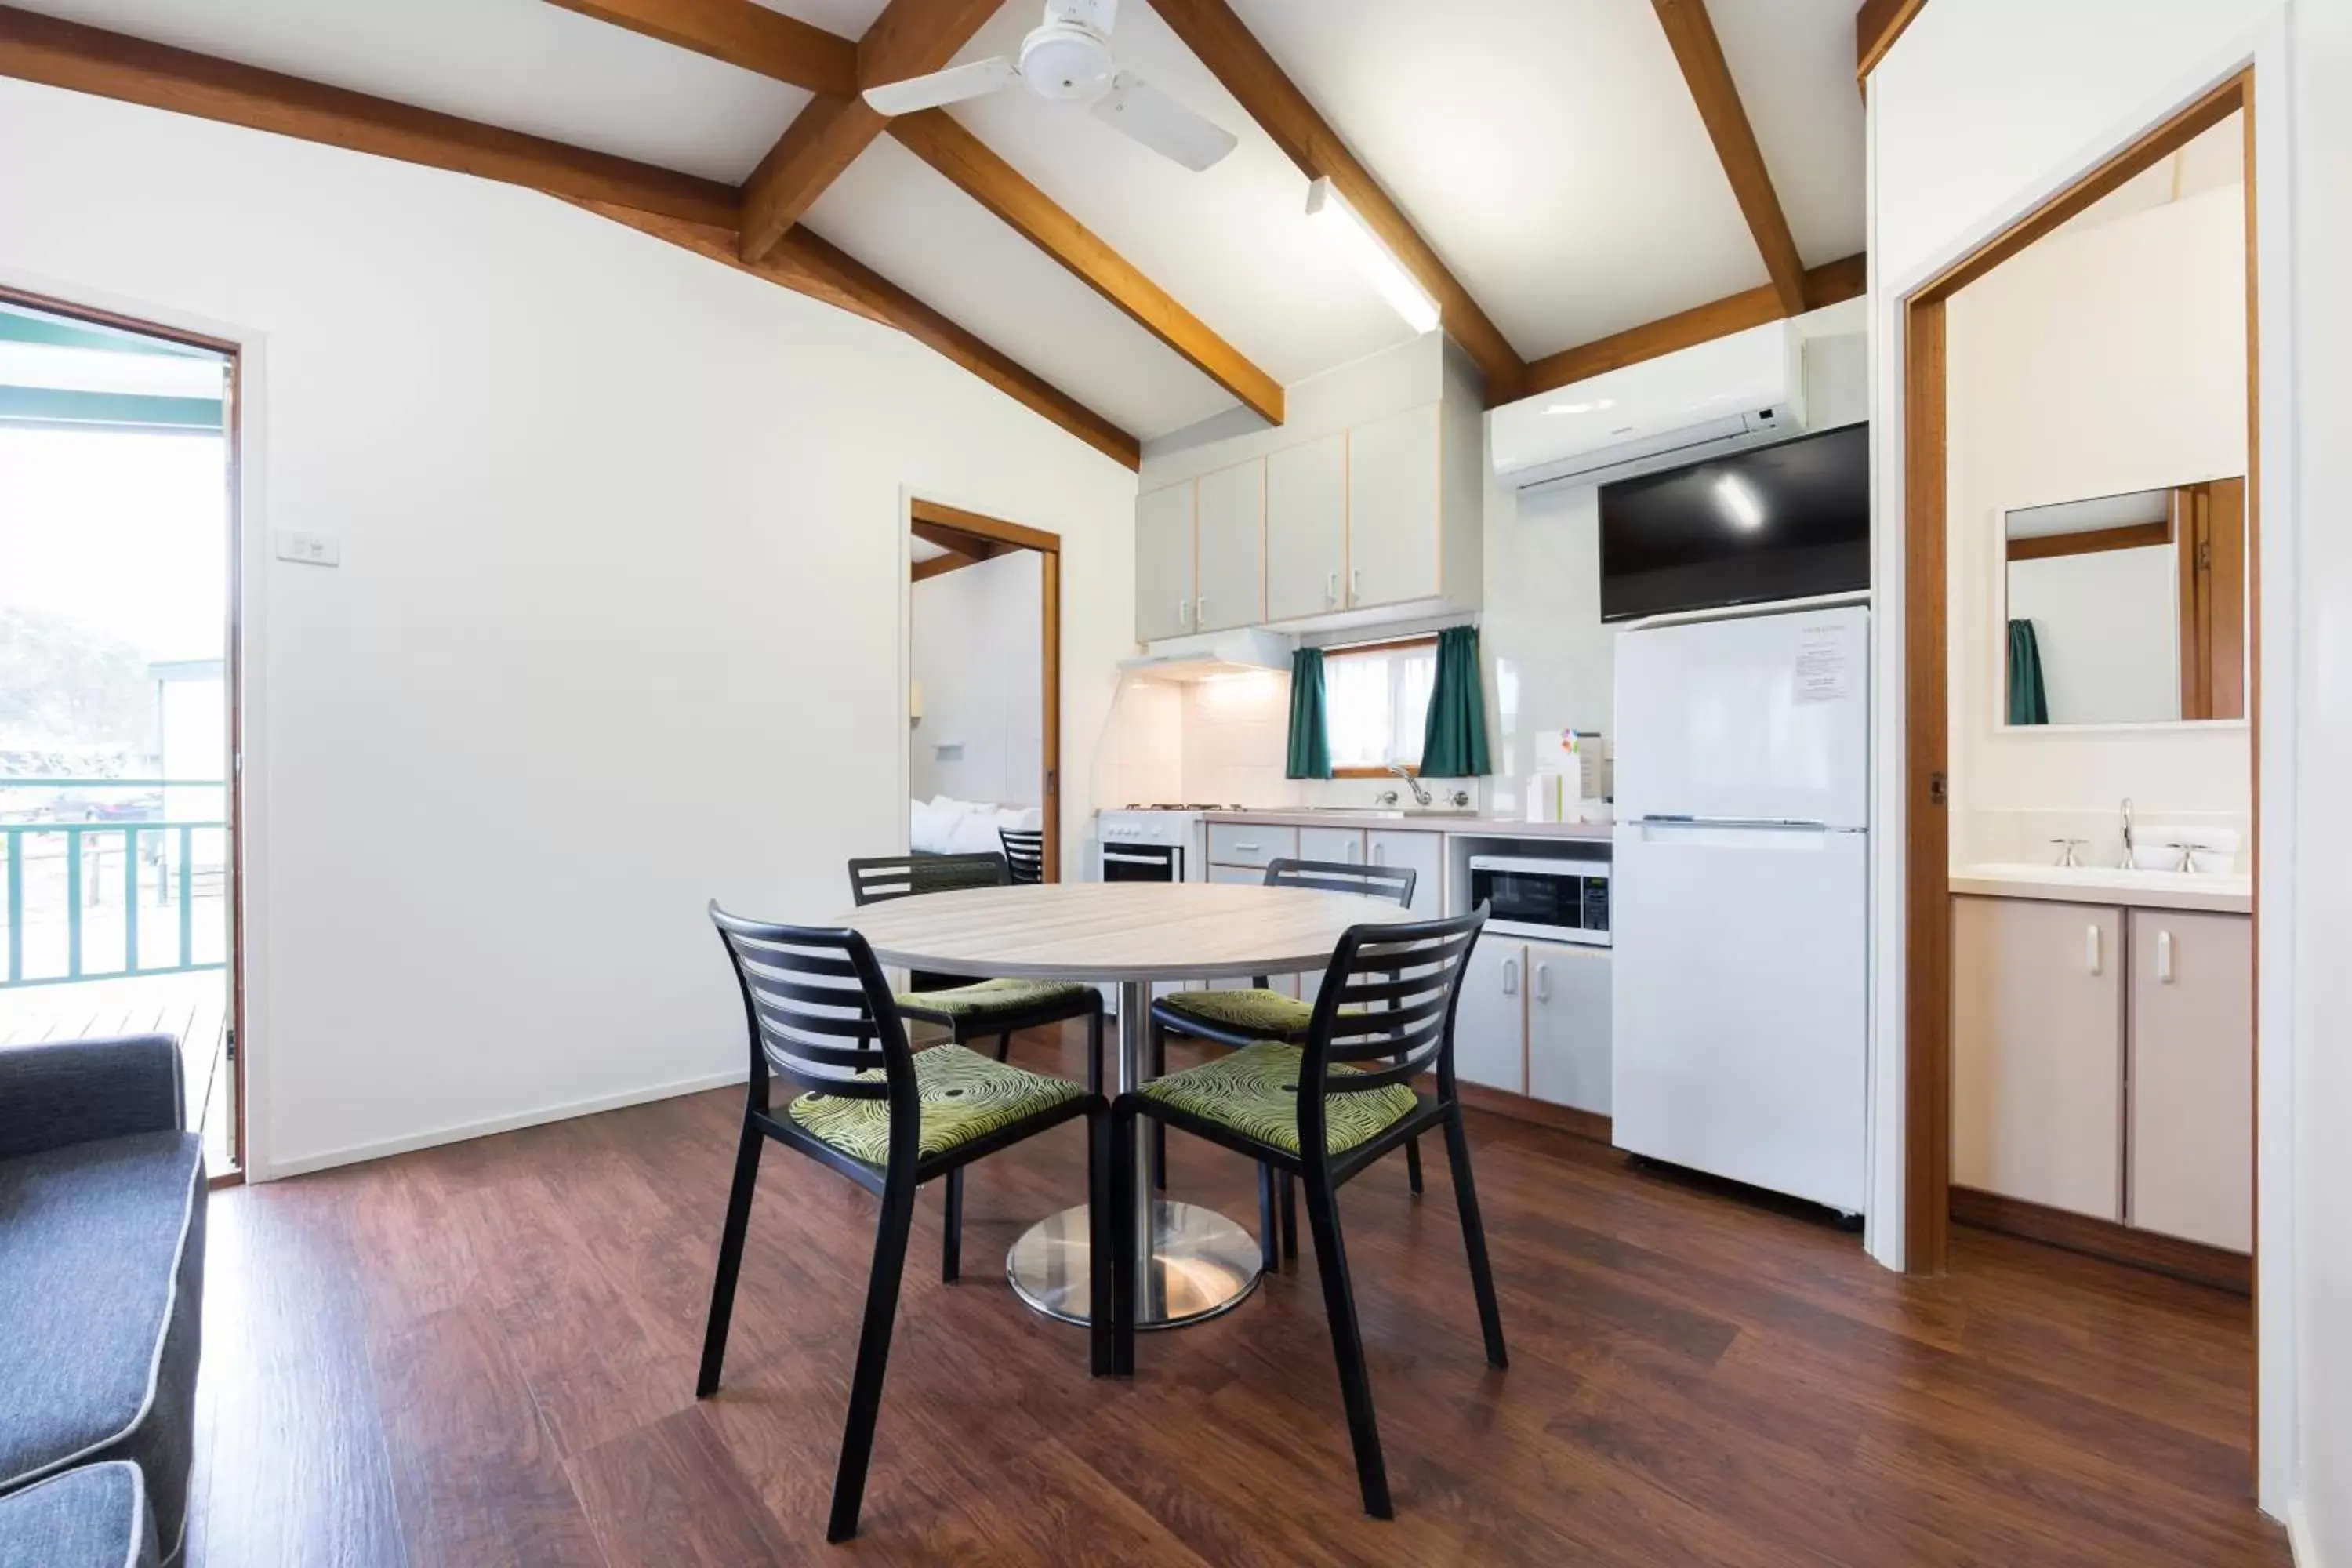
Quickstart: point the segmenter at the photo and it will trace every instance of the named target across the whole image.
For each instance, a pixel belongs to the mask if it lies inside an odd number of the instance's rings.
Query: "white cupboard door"
[[[1433,597],[1440,593],[1441,468],[1439,407],[1434,403],[1351,428],[1348,442],[1349,563],[1344,599],[1348,605],[1381,605]]]
[[[1352,865],[1362,862],[1364,855],[1364,834],[1359,829],[1330,827],[1301,827],[1298,831],[1298,856],[1304,860]]]
[[[1370,830],[1365,835],[1368,860],[1371,865],[1414,870],[1416,880],[1409,907],[1417,918],[1436,919],[1443,911],[1444,837],[1439,833],[1404,830]]]
[[[1595,947],[1531,942],[1528,944],[1527,1093],[1531,1097],[1605,1116],[1611,1111],[1611,957],[1608,950]]]
[[[1454,1066],[1462,1080],[1525,1094],[1526,947],[1519,942],[1483,938],[1473,949],[1466,963],[1455,1021]]]
[[[1265,461],[1254,460],[1203,476],[1197,482],[1197,578],[1194,595],[1193,630],[1214,631],[1257,625],[1263,617]]]
[[[1265,617],[1276,622],[1323,614],[1344,606],[1345,587],[1349,437],[1339,433],[1270,454],[1265,460]]]
[[[1958,1184],[2107,1220],[2122,1219],[2124,972],[2122,910],[2084,905],[1997,898],[1959,897],[1953,905],[1952,1181]]]
[[[2235,915],[2137,910],[2131,911],[2131,966],[2129,1222],[2137,1226],[2241,1253],[2252,1250],[2252,963],[2251,920]]]
[[[1145,643],[1193,631],[1194,596],[1195,483],[1188,482],[1141,494],[1137,500],[1135,551],[1136,576],[1136,639]]]

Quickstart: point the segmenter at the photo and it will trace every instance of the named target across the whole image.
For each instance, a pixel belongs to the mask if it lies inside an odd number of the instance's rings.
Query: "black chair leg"
[[[882,1391],[914,1205],[915,1185],[910,1173],[894,1175],[886,1184],[844,1437],[827,1529],[827,1541],[837,1543],[856,1536]]]
[[[1112,1178],[1114,1140],[1108,1109],[1105,1106],[1088,1113],[1089,1155],[1089,1205],[1090,1300],[1089,1363],[1091,1375],[1103,1376],[1113,1370],[1115,1350],[1114,1274],[1119,1247],[1113,1221],[1117,1203]]]
[[[1362,1342],[1339,1232],[1335,1196],[1327,1173],[1311,1163],[1305,1178],[1306,1200],[1356,1462],[1364,1510],[1374,1518],[1393,1518]]]
[[[944,1178],[944,1203],[942,1263],[942,1279],[953,1283],[960,1278],[961,1232],[962,1219],[964,1167],[959,1166],[949,1170]]]
[[[1298,1257],[1297,1241],[1297,1182],[1289,1173],[1282,1172],[1277,1173],[1281,1205],[1282,1247],[1285,1258],[1294,1260]]]
[[[1087,1016],[1087,1085],[1089,1093],[1098,1094],[1102,1092],[1101,1078],[1104,1060],[1104,1013],[1098,1007]]]
[[[1459,1104],[1455,1104],[1445,1122],[1445,1133],[1452,1179],[1455,1191],[1488,1362],[1496,1368],[1507,1367],[1507,1358],[1500,1322],[1497,1299],[1474,1186],[1465,1130]]]
[[[996,1058],[1001,1062],[1008,1061],[1012,1035],[1009,1031],[999,1034]]]
[[[1165,1191],[1167,1187],[1167,1142],[1165,1124],[1154,1119],[1150,1123],[1152,1186],[1157,1190]],[[1155,1021],[1150,1027],[1149,1076],[1155,1079],[1166,1076],[1166,1031]]]
[[[1257,1166],[1259,1225],[1262,1258],[1262,1271],[1269,1275],[1280,1271],[1280,1243],[1278,1213],[1276,1194],[1276,1172],[1270,1163],[1262,1163]]]
[[[1417,1196],[1424,1193],[1423,1171],[1418,1138],[1408,1140],[1406,1146],[1410,1193]]]
[[[1109,1298],[1114,1335],[1111,1365],[1113,1375],[1130,1376],[1134,1370],[1137,1257],[1141,1239],[1137,1233],[1137,1113],[1127,1104],[1114,1102],[1110,1119],[1112,1130],[1110,1165],[1112,1256],[1112,1278]]]
[[[711,1395],[719,1386],[751,1207],[765,1135],[753,1124],[747,1109],[723,1230],[696,1390],[698,1399]]]

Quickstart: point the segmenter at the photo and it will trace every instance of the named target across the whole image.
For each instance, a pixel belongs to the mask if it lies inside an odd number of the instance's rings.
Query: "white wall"
[[[8,80],[0,85],[0,280],[168,321],[209,322],[250,341],[247,577],[254,914],[248,998],[255,1142],[268,1170],[283,1172],[716,1080],[743,1070],[741,1014],[701,909],[707,898],[782,918],[826,920],[846,904],[842,857],[903,847],[905,489],[1060,532],[1065,545],[1065,731],[1074,756],[1090,755],[1129,638],[1134,476],[900,335],[528,192]],[[341,540],[339,570],[276,563],[260,546],[271,529],[319,530]],[[1093,805],[1074,772],[1065,826],[1074,854]]]
[[[2006,624],[2001,604],[2003,512],[2017,509],[2160,488],[2246,473],[2243,187],[2231,186],[2053,234],[1952,298],[1948,310],[1950,742],[1954,863],[2046,858],[2052,837],[2089,837],[2088,857],[2110,864],[2120,852],[2120,799],[2133,797],[2141,822],[2247,828],[2251,808],[2250,737],[2242,724],[2086,733],[2004,729]],[[2147,713],[2177,710],[2170,551],[2147,552],[2156,580],[2138,600],[2145,652],[2134,659],[2121,615],[2102,615],[2107,674],[2129,689],[2136,662]],[[2129,572],[2126,552],[2029,562],[2008,573],[2010,590],[2028,602],[2008,612],[2042,616],[2054,723],[2072,723],[2061,698],[2070,675],[2097,676],[2064,646],[2063,616],[2039,589],[2064,596],[2067,583]],[[2126,716],[2109,706],[2098,721]]]
[[[940,793],[960,800],[1032,805],[1042,803],[1042,557],[1033,551],[1018,550],[914,583],[910,590],[910,637],[914,675],[923,692],[924,717],[909,731],[909,766],[912,795],[927,801]]]
[[[1925,7],[1870,80],[1870,165],[1881,662],[1902,647],[1902,297],[2015,216],[2077,177],[2100,155],[2241,66],[2255,65],[2261,333],[2263,609],[2259,992],[2261,1498],[2296,1531],[2303,1568],[2352,1564],[2352,1237],[2346,1205],[2352,1188],[2352,1064],[2342,1047],[2342,1020],[2352,1014],[2352,974],[2336,956],[2352,945],[2352,890],[2330,868],[2352,862],[2352,826],[2334,805],[2352,795],[2352,455],[2330,435],[2352,422],[2352,365],[2313,347],[2352,341],[2345,292],[2322,281],[2352,275],[2352,221],[2341,194],[2352,185],[2352,20],[2339,0],[1974,0]],[[1904,721],[1900,682],[1879,682],[1873,1117],[1873,1252],[1901,1263],[1903,781],[1895,758]]]

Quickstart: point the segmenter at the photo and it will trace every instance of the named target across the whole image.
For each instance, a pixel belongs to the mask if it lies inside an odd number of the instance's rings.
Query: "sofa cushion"
[[[100,1140],[0,1163],[0,1493],[70,1467],[108,1459],[132,1459],[142,1470],[164,1557],[176,1553],[184,1523],[198,1347],[205,1188],[201,1141],[194,1134],[168,1131]]]
[[[51,1479],[0,1499],[0,1568],[154,1568],[158,1559],[154,1528],[139,1469],[126,1461],[75,1468]]]

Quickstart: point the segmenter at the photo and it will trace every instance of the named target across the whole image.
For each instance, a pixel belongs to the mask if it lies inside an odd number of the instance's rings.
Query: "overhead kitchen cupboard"
[[[1264,618],[1264,536],[1265,462],[1253,459],[1141,494],[1138,497],[1135,548],[1137,637],[1139,641],[1257,625]]]

